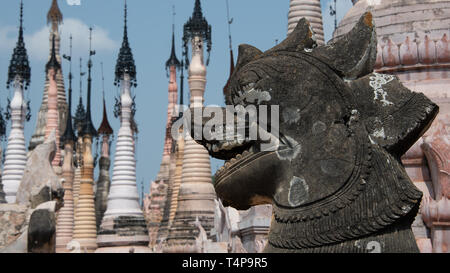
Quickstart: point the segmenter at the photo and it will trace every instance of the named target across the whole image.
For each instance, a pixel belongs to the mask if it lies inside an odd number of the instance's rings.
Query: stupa
[[[56,58],[55,43],[55,35],[53,35],[52,40],[52,44],[51,57],[46,66],[47,78],[49,82],[48,95],[48,101],[47,106],[48,106],[46,118],[45,135],[45,140],[49,137],[52,131],[55,130],[56,142],[57,147],[55,156],[52,162],[52,166],[54,167],[57,174],[61,174],[60,165],[61,158],[60,145],[59,147],[60,139],[59,125],[58,107],[57,109],[58,101],[58,92],[57,87],[56,76],[59,70],[61,70],[61,65]]]
[[[25,167],[27,162],[24,132],[24,125],[26,118],[26,110],[28,106],[24,98],[24,91],[29,86],[30,80],[30,67],[23,37],[23,4],[21,0],[20,9],[20,21],[18,41],[14,50],[9,67],[7,85],[8,89],[11,85],[14,89],[14,96],[10,103],[10,108],[11,130],[9,134],[2,179],[7,203],[15,203],[17,191],[23,176]]]
[[[68,243],[72,240],[74,223],[74,207],[73,192],[74,166],[73,155],[76,138],[72,122],[72,78],[73,80],[72,71],[72,37],[70,37],[70,56],[64,56],[70,63],[70,70],[68,78],[69,79],[68,98],[68,112],[66,122],[65,131],[61,137],[61,143],[64,150],[64,155],[62,167],[62,173],[64,193],[64,206],[59,211],[57,215],[56,236],[56,253],[64,253],[69,251],[67,248]]]
[[[174,23],[172,29],[172,43],[171,54],[166,63],[166,68],[169,72],[168,100],[167,119],[165,134],[164,147],[161,165],[156,179],[151,185],[148,221],[150,241],[150,245],[154,245],[157,240],[157,236],[160,225],[163,219],[164,209],[168,199],[169,190],[172,191],[172,185],[168,185],[173,181],[173,173],[175,162],[175,157],[172,152],[174,141],[172,137],[171,131],[176,109],[178,87],[176,78],[177,76],[176,72],[181,66],[181,62],[177,59],[175,49],[175,42]],[[172,174],[171,171],[171,165],[172,167]]]
[[[132,126],[132,106],[133,100],[131,96],[131,85],[136,86],[136,69],[131,49],[129,45],[127,31],[127,6],[125,1],[125,14],[124,35],[122,44],[117,61],[115,74],[116,76],[115,83],[120,85],[121,90],[120,103],[121,107],[120,112],[121,122],[121,126],[118,133],[114,163],[112,180],[108,197],[107,209],[103,218],[98,235],[98,241],[99,249],[95,252],[131,252],[140,253],[151,252],[148,246],[149,240],[147,227],[139,201],[139,197],[136,184],[136,165]]]
[[[181,182],[178,197],[177,209],[175,215],[167,241],[167,252],[193,252],[198,251],[195,245],[196,239],[200,232],[198,225],[201,225],[208,237],[211,237],[211,230],[214,226],[215,208],[215,203],[216,195],[212,184],[211,175],[210,158],[207,150],[192,139],[189,134],[186,134],[184,152]],[[190,89],[190,107],[203,107],[206,80],[206,68],[204,64],[204,44],[205,42],[208,55],[211,49],[211,27],[203,16],[200,1],[196,0],[193,15],[184,26],[184,34],[183,38],[185,50],[186,65],[188,65],[189,76],[188,80]],[[188,43],[191,43],[192,49],[192,56],[190,64],[187,55]],[[206,65],[209,61],[209,55],[206,63]]]
[[[88,76],[87,99],[86,114],[81,133],[83,140],[83,147],[81,171],[80,189],[75,211],[74,226],[74,232],[73,239],[79,242],[82,250],[89,253],[94,252],[97,248],[97,235],[95,209],[93,184],[94,184],[93,174],[94,168],[94,159],[92,155],[92,143],[93,137],[97,136],[97,132],[92,124],[91,113],[91,90],[92,80],[91,76],[92,62],[91,56],[95,55],[95,51],[91,50],[92,36],[92,28],[90,28],[90,42],[88,66]]]
[[[80,81],[79,86],[80,84],[79,102],[75,113],[74,122],[74,128],[77,132],[77,138],[75,144],[75,153],[74,162],[75,166],[73,186],[74,209],[76,211],[79,194],[80,185],[81,177],[82,155],[82,149],[83,145],[82,134],[83,123],[86,117],[86,113],[82,98],[82,78],[85,74],[85,72],[82,72],[82,58],[80,58]]]
[[[57,0],[52,0],[52,3],[47,15],[47,22],[50,26],[50,34],[49,39],[50,49],[49,60],[51,59],[52,51],[52,40],[55,36],[55,50],[56,60],[61,64],[60,47],[60,39],[61,41],[59,27],[63,22],[63,16],[59,8]],[[48,100],[48,93],[50,85],[49,79],[46,77],[42,102],[40,109],[37,116],[37,122],[36,127],[29,144],[29,151],[33,150],[38,145],[44,142],[47,122]],[[59,132],[65,132],[66,117],[68,106],[67,106],[65,90],[64,79],[61,68],[56,74],[57,98],[57,107],[59,119],[58,124],[59,128]]]
[[[104,87],[104,79],[102,74],[103,87],[103,117],[102,122],[98,130],[101,140],[101,156],[99,160],[99,175],[97,183],[95,200],[96,214],[97,229],[99,229],[104,213],[107,207],[107,201],[110,185],[110,178],[109,174],[110,164],[110,145],[111,143],[110,136],[113,135],[113,130],[110,125],[108,120],[106,107]],[[102,67],[102,73],[103,75],[103,65]]]

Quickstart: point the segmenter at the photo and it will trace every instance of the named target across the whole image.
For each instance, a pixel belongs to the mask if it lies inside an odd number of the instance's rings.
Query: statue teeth
[[[232,158],[230,161],[231,164],[234,164],[237,160],[237,158]]]
[[[241,159],[242,158],[242,154],[238,154],[235,158],[237,159]]]
[[[224,168],[228,168],[231,164],[230,162],[226,162],[224,166],[226,167]]]

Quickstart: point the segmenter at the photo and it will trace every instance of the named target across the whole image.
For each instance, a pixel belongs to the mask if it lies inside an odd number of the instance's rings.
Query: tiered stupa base
[[[108,217],[104,218],[98,234],[97,240],[98,248],[96,253],[150,253],[151,249],[148,247],[149,239],[146,222],[143,216],[118,216],[116,217]]]
[[[197,241],[199,237],[200,232],[199,228],[195,224],[197,217],[201,225],[207,232],[208,239],[213,239],[210,234],[210,230],[214,228],[214,211],[210,212],[202,212],[200,217],[198,212],[191,212],[179,213],[182,215],[177,215],[172,225],[170,233],[164,245],[164,253],[175,253],[186,252],[190,253],[199,251],[196,247]]]
[[[190,252],[190,248],[195,246],[198,239],[204,240],[206,238],[199,238],[200,230],[196,223],[197,219],[206,233],[207,239],[213,239],[211,235],[211,231],[214,227],[216,194],[211,180],[210,159],[207,150],[202,146],[198,144],[188,135],[186,135],[185,142],[182,175],[182,179],[179,190],[177,208],[167,241],[164,247],[164,252],[179,252],[181,248],[183,252]],[[200,251],[194,248],[194,252]]]

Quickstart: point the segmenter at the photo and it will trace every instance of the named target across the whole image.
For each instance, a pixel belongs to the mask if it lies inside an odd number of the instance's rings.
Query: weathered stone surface
[[[301,20],[292,34],[280,45],[264,53],[247,46],[241,48],[237,66],[230,80],[225,96],[227,104],[246,106],[253,105],[279,106],[279,126],[263,130],[262,124],[245,124],[250,128],[258,129],[258,139],[229,143],[225,140],[198,140],[212,156],[229,160],[224,167],[216,174],[215,189],[225,206],[230,205],[238,209],[246,209],[253,205],[273,204],[273,215],[266,252],[419,252],[410,227],[418,210],[422,194],[411,182],[400,161],[401,155],[410,148],[427,129],[437,114],[439,108],[423,95],[404,88],[396,77],[372,73],[376,55],[376,36],[371,14],[366,12],[361,18],[354,29],[339,40],[322,47],[311,46],[308,22]]]
[[[255,206],[246,211],[240,212],[240,220],[238,223],[238,233],[242,241],[242,245],[248,253],[261,253],[264,249],[267,244],[268,240],[268,236],[270,225],[272,213],[272,205],[258,205],[260,206]]]
[[[5,203],[6,203],[5,192],[3,190],[2,178],[1,169],[0,171],[0,204]],[[0,147],[0,158],[2,155],[2,150]]]
[[[0,253],[14,253],[41,252],[50,253],[55,252],[56,211],[62,206],[62,199],[64,192],[58,178],[54,172],[51,163],[55,154],[56,148],[55,134],[53,132],[45,143],[37,146],[30,155],[22,182],[17,193],[17,204],[0,204]]]
[[[0,252],[3,252],[4,248],[8,246],[17,240],[21,235],[26,228],[27,222],[27,207],[23,205],[13,204],[2,204],[0,207]],[[24,249],[26,251],[26,244]]]
[[[96,221],[97,229],[99,229],[103,218],[104,213],[107,208],[107,203],[110,185],[109,169],[110,167],[110,159],[105,156],[100,157],[99,165],[100,169],[99,176],[97,183],[95,198],[95,203]]]
[[[3,190],[3,184],[1,182],[1,173],[0,176],[0,204],[5,203],[6,203],[5,194]]]
[[[18,190],[16,198],[17,203],[34,208],[40,204],[57,198],[61,203],[57,206],[62,206],[64,191],[59,178],[55,173],[51,164],[56,151],[56,146],[55,129],[44,143],[36,147],[29,156],[23,178]]]
[[[54,253],[56,245],[56,221],[55,214],[45,209],[38,209],[33,212],[30,219],[28,233],[28,253]]]

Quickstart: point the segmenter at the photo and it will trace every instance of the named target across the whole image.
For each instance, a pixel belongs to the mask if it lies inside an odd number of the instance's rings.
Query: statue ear
[[[282,42],[278,45],[264,53],[266,54],[278,51],[283,51],[296,52],[303,51],[306,49],[311,49],[316,47],[317,45],[312,28],[309,22],[305,18],[301,18],[298,23],[296,27],[290,35]]]
[[[264,53],[258,49],[257,48],[247,44],[241,44],[239,47],[238,52],[238,56],[237,63],[235,69],[235,71],[252,61],[256,59],[258,59],[256,58]]]
[[[372,72],[376,61],[377,47],[377,41],[375,27],[373,21],[372,15],[370,12],[366,12],[359,20],[355,27],[341,38],[339,40],[328,43],[326,46],[319,47],[312,52],[312,55],[322,60],[328,64],[344,78],[351,80],[364,76]]]

